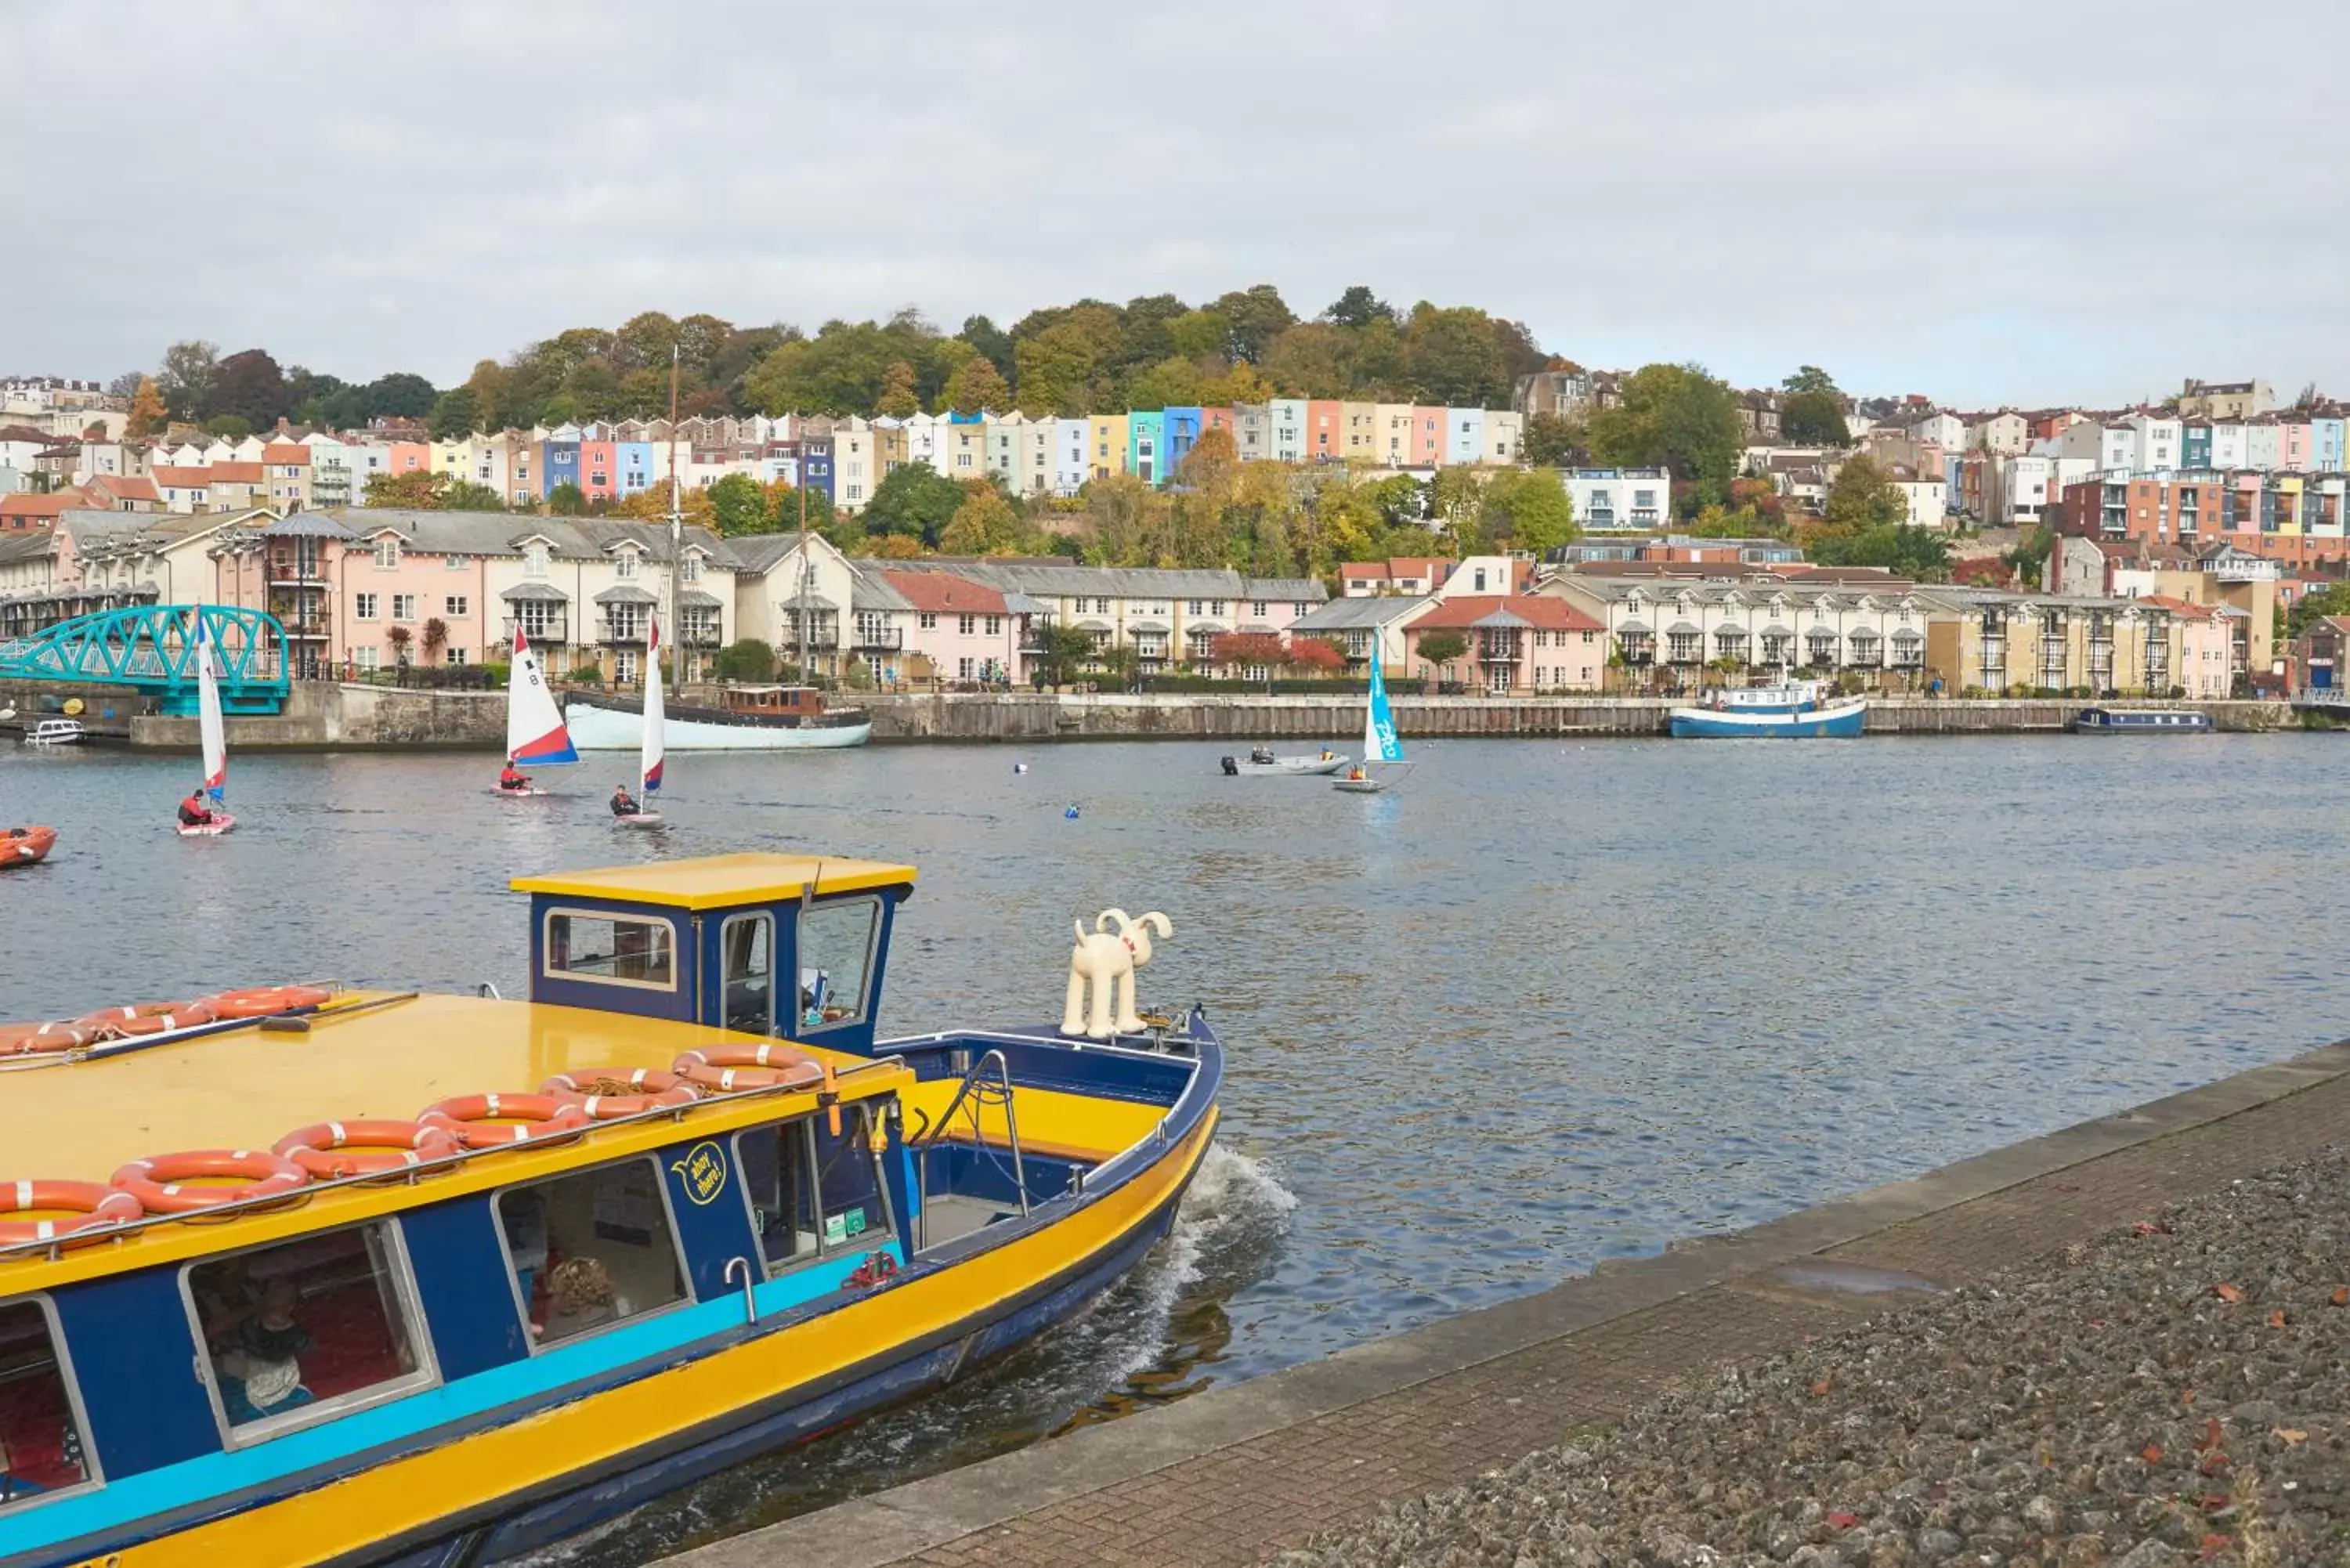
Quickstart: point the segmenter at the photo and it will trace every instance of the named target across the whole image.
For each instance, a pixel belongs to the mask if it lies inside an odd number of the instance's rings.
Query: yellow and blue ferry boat
[[[14,1036],[0,1105],[0,1561],[62,1564],[385,1563],[453,1568],[532,1551],[707,1473],[946,1384],[1079,1309],[1163,1236],[1215,1130],[1222,1053],[1201,1012],[1094,1041],[1043,1025],[874,1040],[893,927],[915,869],[877,862],[743,855],[518,879],[531,904],[529,1000],[286,990],[112,1012]]]

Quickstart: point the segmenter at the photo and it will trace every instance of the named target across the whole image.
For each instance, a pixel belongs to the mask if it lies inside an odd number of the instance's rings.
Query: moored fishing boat
[[[1675,738],[1852,738],[1863,734],[1867,703],[1863,698],[1837,699],[1829,696],[1825,683],[1814,681],[1786,686],[1712,692],[1700,706],[1673,708],[1669,714],[1669,734]]]
[[[1215,1131],[1222,1050],[1202,1014],[1157,1021],[1135,1012],[1132,972],[1167,921],[1105,911],[1071,961],[1097,989],[1089,1037],[1043,1023],[875,1040],[894,926],[916,875],[905,865],[749,854],[518,879],[530,899],[530,999],[304,993],[268,1019],[226,1018],[67,1052],[7,1079],[11,1120],[0,1217],[0,1557],[32,1563],[488,1563],[533,1551],[679,1484],[953,1380],[1077,1310],[1159,1239]],[[1074,982],[1063,1026],[1080,1023]]]
[[[820,691],[809,687],[726,687],[723,705],[674,702],[665,705],[663,740],[669,750],[785,750],[844,748],[864,744],[871,738],[871,715],[866,709],[828,709]],[[563,712],[578,746],[594,750],[627,750],[640,744],[643,707],[639,701],[617,695],[573,691],[567,692]]]

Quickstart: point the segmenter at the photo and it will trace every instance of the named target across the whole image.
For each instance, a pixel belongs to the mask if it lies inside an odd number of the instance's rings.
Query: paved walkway
[[[1635,1409],[1674,1383],[1724,1363],[1764,1355],[1861,1320],[1928,1282],[1951,1287],[2098,1233],[2185,1198],[2350,1137],[2350,1041],[1742,1232],[1572,1280],[1549,1291],[1039,1445],[672,1558],[667,1568],[770,1568],[800,1562],[854,1568],[904,1562],[949,1567],[1247,1563],[1380,1503],[1452,1484]]]

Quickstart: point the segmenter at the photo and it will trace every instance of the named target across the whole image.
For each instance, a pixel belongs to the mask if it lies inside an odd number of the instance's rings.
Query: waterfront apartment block
[[[2187,690],[2192,678],[2182,634],[2185,621],[2170,603],[2158,599],[2109,599],[1939,587],[1917,595],[1928,609],[1928,671],[1953,694],[1998,694],[2021,690],[2164,696]],[[2198,659],[2209,650],[2205,621],[2198,617]]]
[[[1800,674],[1857,673],[1877,683],[1915,682],[1926,668],[1928,622],[1934,606],[1915,585],[1885,573],[1855,571],[1826,574],[1826,581],[1805,581],[1765,572],[1735,576],[1629,576],[1580,572],[1552,576],[1536,591],[1561,597],[1602,626],[1624,685],[1696,684],[1726,675],[1790,678]]]

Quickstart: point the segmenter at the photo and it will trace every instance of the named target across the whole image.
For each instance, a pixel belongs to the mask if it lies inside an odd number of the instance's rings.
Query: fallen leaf
[[[2134,1224],[2133,1231],[2135,1234],[2142,1236],[2156,1234],[2159,1228],[2148,1221],[2140,1220]]]
[[[2057,1183],[2054,1189],[2062,1193],[2078,1193],[2081,1189],[2078,1185]]]
[[[2268,1314],[2267,1323],[2271,1328],[2282,1328],[2286,1326],[2286,1314],[2282,1309],[2274,1309]]]
[[[2158,1445],[2150,1443],[2141,1450],[2141,1458],[2148,1464],[2159,1463],[2163,1457],[2163,1450]]]
[[[2211,1452],[2220,1449],[2222,1442],[2222,1431],[2220,1420],[2215,1417],[2207,1417],[2207,1426],[2204,1437],[2195,1446],[2198,1452]]]
[[[2333,1305],[2338,1307],[2350,1306],[2350,1287],[2338,1287],[2332,1293],[2330,1300]]]
[[[2306,1441],[2308,1435],[2304,1430],[2278,1428],[2273,1429],[2273,1435],[2289,1446]]]
[[[2191,1407],[2195,1402],[2195,1392],[2193,1388],[2189,1387],[2182,1390],[2182,1403],[2187,1407]]]
[[[1831,1379],[1824,1377],[1810,1386],[1810,1394],[1815,1397],[1825,1397],[1831,1390]]]
[[[1840,1531],[1853,1529],[1859,1521],[1858,1517],[1852,1513],[1842,1511],[1830,1511],[1825,1516],[1826,1521],[1831,1528]]]
[[[2231,1304],[2240,1303],[2245,1299],[2244,1293],[2241,1288],[2231,1283],[2223,1282],[2214,1286],[2215,1293],[2224,1301]]]
[[[2233,1543],[2230,1538],[2223,1534],[2209,1533],[2202,1538],[2199,1558],[2199,1562],[2209,1562],[2229,1550]]]
[[[2229,1494],[2213,1493],[2201,1496],[2198,1501],[2199,1506],[2207,1511],[2217,1511],[2227,1507],[2231,1500]]]

